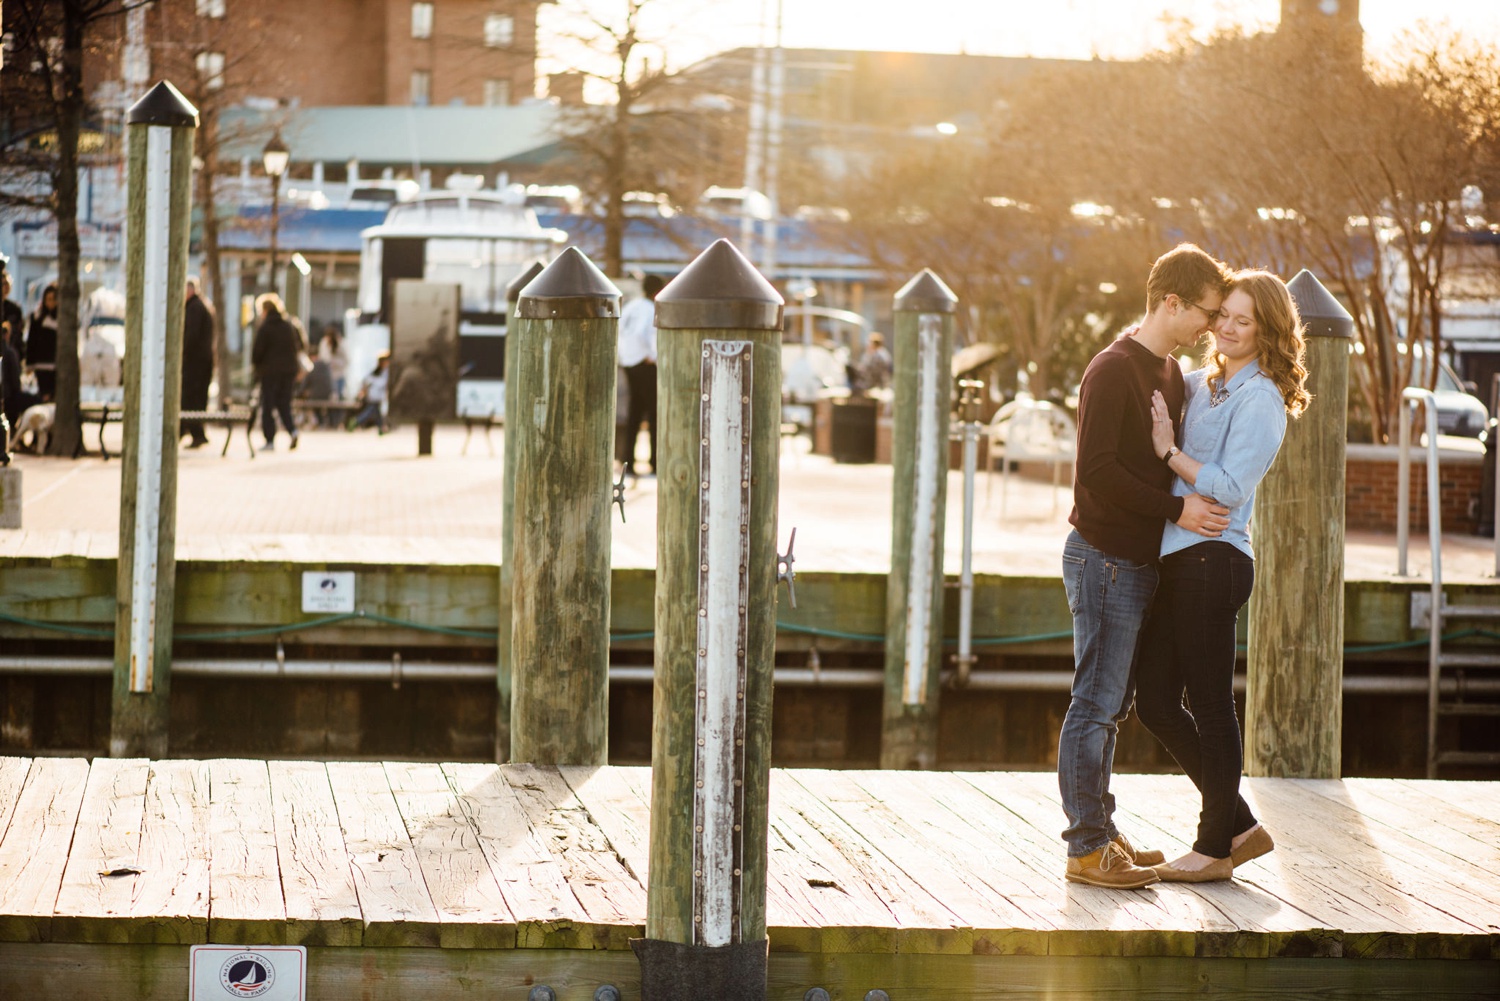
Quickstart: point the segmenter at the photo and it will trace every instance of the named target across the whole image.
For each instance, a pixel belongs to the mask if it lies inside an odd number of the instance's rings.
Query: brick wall
[[[1395,531],[1397,518],[1398,450],[1396,446],[1374,445],[1349,445],[1348,450],[1346,489],[1346,528],[1356,530]],[[1439,449],[1439,490],[1443,531],[1473,534],[1477,528],[1479,499],[1483,475],[1483,451]],[[1427,528],[1427,476],[1425,452],[1413,448],[1410,472],[1411,527],[1415,531]]]
[[[199,17],[195,0],[160,0],[147,9],[146,38],[151,51],[150,79],[171,78],[192,100],[196,89],[194,58],[201,52],[221,52],[225,60],[222,102],[229,105],[251,95],[309,106],[402,105],[411,102],[411,72],[421,69],[431,74],[431,105],[483,104],[485,80],[509,80],[512,103],[533,96],[537,0],[434,0],[433,36],[424,40],[411,38],[411,0],[227,0],[224,18]],[[119,76],[126,18],[109,16],[92,24],[84,73],[87,92]],[[514,40],[509,47],[493,48],[484,45],[484,21],[488,14],[510,14],[514,19]]]

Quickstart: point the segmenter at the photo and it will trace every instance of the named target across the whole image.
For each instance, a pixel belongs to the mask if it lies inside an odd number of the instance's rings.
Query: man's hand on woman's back
[[[1229,524],[1229,509],[1211,499],[1198,494],[1191,494],[1184,499],[1183,511],[1175,523],[1179,526],[1209,538],[1219,537]]]

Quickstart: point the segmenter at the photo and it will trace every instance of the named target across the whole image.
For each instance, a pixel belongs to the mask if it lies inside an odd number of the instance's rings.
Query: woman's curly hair
[[[1260,370],[1275,383],[1283,398],[1287,415],[1296,418],[1305,411],[1311,399],[1304,386],[1306,380],[1304,326],[1286,284],[1276,275],[1265,270],[1247,269],[1232,273],[1228,295],[1241,290],[1252,298]],[[1225,361],[1211,339],[1202,364],[1210,383],[1223,373]]]

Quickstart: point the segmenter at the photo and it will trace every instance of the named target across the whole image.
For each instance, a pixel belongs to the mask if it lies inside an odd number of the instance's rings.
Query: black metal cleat
[[[777,562],[778,571],[777,576],[778,585],[783,581],[788,584],[791,607],[795,609],[797,605],[795,593],[795,572],[793,567],[795,560],[793,551],[795,543],[796,528],[794,527],[789,538],[788,549],[784,555],[778,553]]]
[[[625,508],[625,471],[622,467],[619,480],[612,484],[613,493],[613,497],[610,503],[618,506],[623,525],[626,521]]]

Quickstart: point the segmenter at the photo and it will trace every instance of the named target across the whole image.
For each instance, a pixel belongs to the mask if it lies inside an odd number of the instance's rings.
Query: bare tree
[[[985,140],[967,142],[958,137],[893,152],[851,189],[849,203],[856,207],[849,230],[860,248],[895,280],[927,266],[939,273],[961,299],[960,330],[968,340],[998,344],[1039,396],[1062,395],[1106,337],[1142,310],[1137,294],[1158,241],[1148,220],[1132,216],[1109,203],[1113,158],[1092,147],[1084,135],[1069,135],[1067,115],[1081,88],[1104,87],[1089,81],[1109,68],[1095,66],[1039,77],[984,129]]]
[[[1493,179],[1500,145],[1500,61],[1496,52],[1429,30],[1405,37],[1393,60],[1362,73],[1307,59],[1313,40],[1286,33],[1255,39],[1223,38],[1182,59],[1181,120],[1191,129],[1233,138],[1222,154],[1202,160],[1197,192],[1199,219],[1209,240],[1235,248],[1242,261],[1311,268],[1343,296],[1354,319],[1357,342],[1354,370],[1356,406],[1374,441],[1388,441],[1396,430],[1403,388],[1419,378],[1434,386],[1437,365],[1416,366],[1419,354],[1435,359],[1443,350],[1442,299],[1454,233],[1464,227],[1458,200],[1463,187]]]
[[[587,51],[578,70],[604,87],[611,99],[606,103],[564,107],[559,126],[564,145],[573,156],[583,187],[603,223],[603,266],[608,274],[622,273],[626,193],[637,189],[666,193],[675,201],[684,202],[702,190],[704,176],[714,176],[739,148],[730,133],[728,112],[717,99],[695,87],[689,78],[668,69],[666,46],[648,37],[642,24],[650,8],[664,6],[657,0],[620,0],[614,17],[605,9],[574,4],[567,40]]]
[[[22,195],[35,205],[49,210],[56,219],[58,235],[58,331],[56,369],[56,414],[49,446],[50,455],[72,455],[80,435],[78,415],[79,388],[78,343],[80,245],[77,214],[78,200],[79,141],[86,110],[83,75],[86,44],[94,26],[144,5],[147,0],[8,0],[5,7],[7,32],[15,39],[15,58],[28,72],[7,75],[6,103],[25,102],[38,123],[50,123],[57,136],[48,156],[39,159],[22,153],[16,166],[43,171],[50,182],[50,191]],[[9,147],[4,155],[8,166],[13,164]]]
[[[200,122],[195,137],[196,168],[192,196],[199,215],[199,248],[203,256],[203,277],[214,304],[216,376],[221,398],[229,394],[234,371],[224,319],[226,307],[220,241],[225,206],[219,188],[236,165],[222,162],[225,149],[261,145],[273,135],[280,116],[226,115],[230,109],[277,82],[282,58],[274,42],[296,26],[247,5],[230,5],[224,18],[199,18],[188,0],[171,0],[161,5],[157,35],[164,40],[153,52],[153,63],[164,77],[172,80],[199,111]],[[222,65],[200,66],[197,56],[202,52],[233,53]],[[234,45],[227,43],[230,32],[237,37]]]

